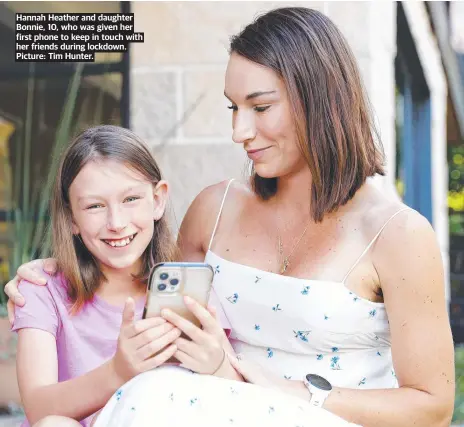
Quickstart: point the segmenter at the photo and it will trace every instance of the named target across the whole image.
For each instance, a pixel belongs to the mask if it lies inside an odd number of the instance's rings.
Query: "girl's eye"
[[[89,205],[91,206],[87,207],[88,210],[92,209],[96,209],[101,207],[104,205],[99,204],[95,204],[93,205]]]
[[[233,110],[233,111],[237,111],[238,110],[237,106],[233,105],[229,106],[226,108]]]
[[[269,109],[270,107],[270,105],[266,106],[255,106],[254,109],[256,112],[263,112]]]
[[[128,201],[126,202],[131,202],[139,199],[141,197],[133,196],[129,196],[131,197],[127,197],[125,200],[125,202]]]

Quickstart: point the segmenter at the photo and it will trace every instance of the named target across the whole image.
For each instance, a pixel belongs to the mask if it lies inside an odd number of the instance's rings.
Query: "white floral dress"
[[[287,395],[275,390],[261,387],[251,384],[198,374],[176,366],[164,366],[135,377],[115,393],[96,420],[94,427],[254,427],[262,426],[271,427],[341,427],[354,426],[325,410],[312,407],[304,400]]]
[[[341,282],[299,279],[267,272],[226,260],[209,250],[204,260],[215,269],[213,305],[221,308],[218,313],[224,327],[231,330],[230,339],[235,351],[285,379],[302,381],[305,374],[314,373],[327,378],[334,386],[359,389],[382,389],[399,387],[392,364],[390,332],[385,304],[371,302],[351,292],[345,285],[346,278],[379,236],[386,224],[404,208],[397,212],[386,222]],[[96,427],[111,426],[155,426],[159,427],[184,426],[218,427],[229,426],[331,427],[352,425],[323,409],[311,407],[306,401],[258,386],[201,375],[192,375],[189,371],[174,367],[164,367],[138,377],[123,387],[110,401],[96,423]],[[229,182],[209,245],[213,240],[230,183]],[[115,424],[114,419],[126,420],[121,424]]]

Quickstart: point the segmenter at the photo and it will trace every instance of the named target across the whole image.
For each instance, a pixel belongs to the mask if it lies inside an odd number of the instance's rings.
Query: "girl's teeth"
[[[127,238],[122,240],[116,241],[107,241],[107,243],[113,247],[122,247],[127,245],[131,242],[132,238]]]

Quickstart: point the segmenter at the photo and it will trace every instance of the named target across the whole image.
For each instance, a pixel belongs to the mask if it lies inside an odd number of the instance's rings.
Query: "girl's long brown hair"
[[[384,175],[384,155],[364,91],[355,58],[342,34],[330,19],[318,11],[300,7],[287,7],[271,11],[259,17],[231,40],[230,50],[256,63],[270,68],[282,78],[289,96],[299,145],[312,174],[311,211],[313,219],[318,222],[322,220],[325,214],[333,211],[350,200],[368,177],[377,174]],[[262,178],[253,169],[251,178],[254,191],[265,200],[276,194],[278,178]]]
[[[99,285],[105,278],[96,260],[84,245],[79,236],[72,235],[72,215],[69,197],[69,190],[72,183],[80,171],[88,162],[96,160],[111,160],[119,162],[140,173],[155,186],[162,178],[160,170],[154,158],[145,144],[139,137],[129,130],[117,126],[105,125],[87,129],[78,135],[67,149],[63,155],[54,187],[51,204],[53,256],[58,260],[59,269],[68,282],[68,296],[73,304],[72,311],[76,312],[82,307],[84,303],[92,299]],[[158,262],[174,260],[177,254],[176,247],[171,233],[164,215],[161,219],[154,222],[154,233],[149,245],[143,254],[142,267],[139,275],[134,280],[147,281],[151,268]]]

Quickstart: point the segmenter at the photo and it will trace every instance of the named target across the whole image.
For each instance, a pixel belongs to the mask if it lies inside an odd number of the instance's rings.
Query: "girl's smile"
[[[113,248],[123,248],[129,246],[132,241],[133,241],[137,234],[137,233],[132,234],[126,237],[123,237],[119,239],[102,239],[102,241],[106,243],[109,246]]]
[[[157,210],[158,202],[155,188],[149,180],[134,170],[119,162],[104,159],[87,163],[77,175],[70,187],[70,198],[73,217],[73,233],[78,234],[88,250],[99,262],[104,270],[111,269],[117,270],[128,269],[133,272],[140,267],[140,260],[144,252],[149,245],[154,231],[154,222],[157,218]]]

